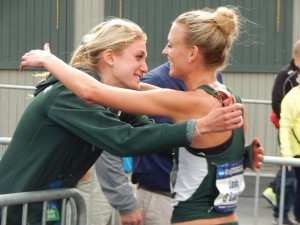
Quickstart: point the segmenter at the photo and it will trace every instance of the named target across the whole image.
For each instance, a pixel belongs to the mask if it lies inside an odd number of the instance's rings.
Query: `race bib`
[[[58,210],[57,203],[58,205],[57,200],[52,200],[48,202],[46,213],[46,220],[47,222],[52,221],[59,221],[60,219],[59,208]],[[48,185],[48,189],[53,189],[60,188],[62,183],[62,181],[57,180]]]
[[[56,221],[60,220],[59,210],[58,210],[56,201],[54,200],[50,201],[49,201],[46,213],[46,220],[47,222],[52,221]]]
[[[243,159],[239,159],[239,160],[232,162],[221,164],[217,166],[216,185],[220,193],[217,197],[214,202],[214,207],[217,212],[229,212],[234,211],[237,205],[238,198],[240,194],[245,188],[243,163]]]

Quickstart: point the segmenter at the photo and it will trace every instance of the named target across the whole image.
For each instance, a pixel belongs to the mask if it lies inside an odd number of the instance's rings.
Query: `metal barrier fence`
[[[60,189],[55,191],[42,191],[36,192],[36,196],[33,191],[32,193],[25,193],[6,195],[0,196],[0,206],[7,205],[17,204],[26,202],[47,201],[53,199],[57,199],[74,197],[79,207],[78,212],[80,212],[78,224],[86,224],[82,217],[86,217],[85,206],[83,197],[77,192],[73,189],[67,190]],[[279,157],[269,156],[264,156],[263,160],[263,164],[279,165],[289,165],[297,167],[300,167],[300,159],[295,159]],[[258,201],[260,194],[260,189],[259,191],[261,174],[259,171],[256,175],[255,190],[254,197],[255,201],[254,208],[253,225],[259,225],[258,221],[259,217],[258,212]],[[279,225],[282,225],[283,217],[284,192],[285,187],[284,183],[286,175],[286,171],[284,166],[282,168],[281,193],[280,202],[279,221]],[[0,145],[9,145],[11,138],[4,137],[0,137]],[[113,217],[111,224],[114,225]],[[6,225],[4,222],[2,225]],[[73,193],[75,194],[73,197]],[[74,223],[70,223],[73,225]]]
[[[43,202],[43,214],[41,218],[41,223],[42,225],[46,224],[46,213],[47,205],[48,201],[55,200],[62,200],[61,214],[61,225],[87,225],[87,214],[86,203],[84,199],[77,189],[68,189],[64,189],[46,190],[41,191],[25,192],[9,194],[0,195],[0,207],[2,207],[2,216],[1,225],[6,225],[7,213],[7,207],[13,205],[23,205],[22,220],[22,225],[25,225],[27,220],[28,206],[29,203],[39,202]],[[0,137],[0,160],[11,140],[11,138],[7,137]]]
[[[24,90],[35,90],[35,87],[33,86],[26,86],[16,85],[12,85],[0,84],[0,88],[9,89]]]
[[[80,192],[83,190],[78,191],[77,189],[70,189],[72,195],[76,191],[75,202],[74,204],[71,197],[69,201],[71,209],[72,209],[68,216],[73,216],[67,221],[67,225],[75,225],[76,223],[74,222],[76,218],[74,218],[72,212],[80,212],[81,214],[80,221],[80,225],[84,224],[85,225],[89,225],[93,224],[93,213],[100,209],[98,208],[94,208],[96,199],[94,199],[100,196],[95,192],[99,190],[95,188],[96,184],[98,181],[95,175],[95,170],[93,166],[91,174],[92,173],[89,183],[90,183],[90,187],[83,192],[85,193]],[[26,199],[25,202],[43,201],[52,200],[50,196],[58,197],[55,199],[68,198],[73,196],[65,195],[66,191],[59,191],[64,189],[59,189],[56,191],[51,191],[53,190],[46,191],[32,192],[28,192],[31,196],[36,195],[36,197],[31,197],[27,198],[27,193],[20,194],[0,195],[0,207],[7,204],[9,202],[13,203],[14,202],[21,199]],[[10,143],[12,138],[8,137],[0,137],[0,161],[3,154]],[[113,208],[109,224],[111,225],[120,224],[116,220],[118,216],[118,212]],[[80,209],[78,211],[75,204],[82,204],[81,203],[81,198],[85,202],[84,211],[81,209],[82,205],[79,205]],[[83,224],[81,217],[84,216],[86,221]],[[4,223],[0,221],[0,225],[7,225]],[[81,195],[85,194],[86,199]],[[86,192],[87,191],[89,196],[86,196]],[[80,198],[80,202],[78,199],[76,198]],[[10,201],[6,200],[10,199]],[[80,197],[77,196],[80,195]]]
[[[8,206],[18,205],[22,205],[22,225],[26,225],[27,223],[28,207],[29,203],[43,202],[43,209],[41,217],[41,224],[46,225],[46,214],[48,201],[55,200],[62,200],[61,214],[61,225],[67,225],[65,224],[74,225],[86,225],[86,207],[84,199],[76,189],[57,189],[55,190],[49,190],[37,191],[6,194],[0,195],[0,207],[2,207],[2,214],[1,225],[7,225],[7,212]],[[67,206],[67,201],[70,206],[68,211]],[[68,220],[69,216],[71,218]]]
[[[279,225],[283,225],[283,215],[285,190],[286,166],[300,167],[300,159],[292,158],[288,158],[269,156],[264,156],[263,160],[263,164],[279,165],[282,166],[282,169],[281,178],[282,176],[280,190],[279,211],[279,217],[278,219]],[[259,191],[260,176],[260,172],[256,173],[255,193],[254,218],[253,225],[258,225],[258,201],[260,190]]]

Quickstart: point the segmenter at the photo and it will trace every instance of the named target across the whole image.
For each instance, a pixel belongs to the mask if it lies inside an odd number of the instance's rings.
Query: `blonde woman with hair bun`
[[[109,107],[135,114],[141,114],[170,117],[175,124],[183,121],[207,116],[211,110],[220,107],[224,109],[242,101],[240,97],[227,87],[217,81],[216,76],[217,72],[225,68],[227,63],[231,47],[239,31],[240,19],[236,9],[231,7],[220,7],[216,9],[208,9],[189,11],[178,16],[172,24],[168,37],[168,43],[162,52],[167,58],[170,64],[170,76],[182,79],[189,91],[185,92],[165,89],[157,89],[139,92],[111,87],[92,80],[85,74],[67,65],[50,53],[49,46],[45,46],[44,51],[35,50],[25,54],[22,58],[21,68],[28,66],[43,67],[47,69],[79,97],[91,104],[103,104]],[[262,161],[263,148],[259,144],[258,138],[254,138],[250,145],[245,147],[245,136],[246,123],[241,127],[231,130],[207,133],[202,129],[194,128],[199,137],[194,139],[189,147],[181,147],[175,153],[175,159],[177,167],[174,171],[172,204],[174,209],[171,221],[173,225],[214,225],[218,224],[237,225],[238,221],[235,212],[239,195],[245,188],[243,172],[247,157],[254,160],[248,166],[257,171]],[[247,154],[254,152],[253,156]],[[245,122],[244,114],[242,115]]]

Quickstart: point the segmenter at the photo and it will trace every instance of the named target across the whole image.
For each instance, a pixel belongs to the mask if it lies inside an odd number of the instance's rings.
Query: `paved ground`
[[[254,198],[252,197],[243,197],[239,199],[239,203],[237,211],[237,213],[239,220],[239,224],[242,225],[255,225],[254,214]],[[272,209],[270,205],[265,199],[261,198],[259,199],[258,214],[257,221],[256,225],[272,225],[273,223]]]
[[[239,218],[239,223],[240,225],[272,225],[273,223],[273,211],[272,207],[261,195],[262,192],[272,179],[273,178],[261,178],[260,181],[260,197],[258,203],[258,208],[257,213],[258,211],[257,223],[255,224],[254,215],[254,204],[255,182],[255,177],[250,177],[246,176],[246,188],[242,196],[240,196],[237,210],[237,214]],[[290,217],[293,220],[293,216],[291,212]]]
[[[242,225],[255,225],[254,212],[255,207],[254,209],[255,204],[254,200],[255,186],[255,177],[247,176],[245,176],[246,188],[242,195],[240,196],[238,204],[237,213],[239,220],[239,224]],[[272,225],[273,218],[272,213],[272,208],[270,204],[261,196],[261,193],[271,180],[273,178],[261,178],[260,183],[260,196],[258,206],[258,210],[257,225]]]

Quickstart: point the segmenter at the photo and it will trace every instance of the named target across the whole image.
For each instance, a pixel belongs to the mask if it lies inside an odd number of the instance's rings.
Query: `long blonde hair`
[[[80,66],[81,69],[92,70],[97,70],[97,65],[102,56],[102,53],[107,49],[111,49],[117,54],[121,54],[124,48],[129,45],[136,40],[140,40],[147,41],[147,36],[145,32],[135,23],[131,21],[125,19],[115,18],[111,17],[92,28],[83,38],[81,45],[75,50],[69,63],[72,67]],[[41,82],[49,77],[49,72],[46,72],[34,75],[41,78]]]
[[[110,18],[91,29],[89,33],[83,37],[82,43],[74,52],[69,64],[74,67],[80,65],[83,69],[96,70],[98,64],[103,52],[108,49],[112,49],[116,54],[121,54],[124,48],[129,45],[136,40],[140,40],[147,41],[147,37],[145,33],[138,25],[131,21],[125,19],[115,18]]]

